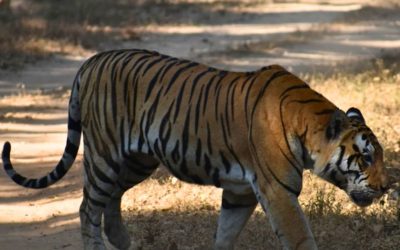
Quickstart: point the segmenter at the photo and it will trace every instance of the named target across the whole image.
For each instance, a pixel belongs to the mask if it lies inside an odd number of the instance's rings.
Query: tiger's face
[[[329,125],[327,132],[327,136],[329,140],[338,140],[334,145],[338,145],[334,151],[325,167],[322,171],[320,176],[344,190],[349,195],[353,202],[360,206],[367,206],[371,204],[374,199],[381,197],[384,193],[389,188],[387,172],[384,165],[383,156],[383,150],[377,139],[370,129],[366,126],[365,121],[361,113],[358,109],[352,108],[346,112],[346,117],[334,117]],[[334,113],[334,116],[341,116]]]

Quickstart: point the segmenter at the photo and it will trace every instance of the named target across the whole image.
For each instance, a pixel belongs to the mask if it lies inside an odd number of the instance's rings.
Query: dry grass
[[[211,187],[198,186],[183,183],[168,175],[165,170],[160,170],[155,176],[127,192],[124,198],[124,214],[138,249],[211,249],[219,211],[221,190]],[[304,176],[304,187],[300,198],[300,202],[311,223],[318,245],[322,249],[397,249],[400,242],[400,203],[389,194],[367,208],[360,208],[353,204],[344,192],[305,171]],[[354,106],[361,109],[369,125],[377,135],[385,149],[386,161],[388,165],[400,168],[400,77],[396,65],[389,64],[390,57],[369,63],[370,67],[357,74],[335,74],[330,76],[314,75],[304,76],[314,88],[336,103],[340,108],[345,109]],[[280,244],[276,239],[264,214],[259,206],[239,238],[237,249],[280,249]]]
[[[19,69],[24,65],[50,56],[55,53],[64,54],[87,55],[93,50],[102,50],[117,46],[123,42],[139,39],[141,38],[137,30],[138,26],[168,24],[192,24],[215,23],[216,16],[224,16],[224,22],[237,18],[237,14],[230,12],[233,8],[245,4],[252,4],[247,1],[229,0],[213,0],[209,1],[193,0],[101,0],[79,0],[61,1],[42,0],[38,1],[28,0],[23,0],[21,4],[13,7],[11,11],[0,10],[0,69]]]

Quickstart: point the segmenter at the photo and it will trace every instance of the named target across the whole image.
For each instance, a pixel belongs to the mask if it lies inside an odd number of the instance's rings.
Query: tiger
[[[203,185],[211,185],[223,189],[220,213],[214,239],[214,249],[233,249],[238,236],[258,204],[268,216],[273,231],[285,249],[318,249],[308,221],[297,200],[302,188],[302,172],[308,170],[345,191],[353,202],[363,208],[382,196],[389,187],[387,170],[384,165],[383,149],[375,135],[367,125],[361,112],[356,108],[351,108],[344,112],[302,80],[279,65],[266,66],[254,71],[238,72],[223,70],[185,59],[181,59],[142,49],[127,49],[101,52],[86,60],[79,69],[73,82],[68,108],[68,131],[65,149],[61,159],[51,172],[43,177],[35,179],[25,177],[15,171],[10,160],[11,144],[6,142],[1,154],[5,171],[12,180],[21,186],[37,189],[46,188],[61,179],[72,166],[78,152],[81,137],[83,133],[83,157],[84,175],[83,199],[79,210],[82,238],[84,249],[105,249],[101,226],[104,222],[104,231],[110,243],[118,249],[128,249],[131,245],[130,235],[123,222],[121,214],[121,198],[124,192],[148,178],[160,165],[164,165],[174,176],[183,181]]]

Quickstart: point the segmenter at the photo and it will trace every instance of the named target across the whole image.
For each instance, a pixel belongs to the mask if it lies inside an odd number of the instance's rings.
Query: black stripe
[[[101,61],[99,65],[95,65],[99,67],[98,68],[97,75],[94,82],[97,89],[93,88],[96,93],[92,93],[96,96],[95,99],[95,105],[93,105],[93,108],[100,108],[99,99],[99,93],[101,93],[100,88],[101,84],[100,83],[101,77],[104,73],[105,72],[104,67],[108,64],[109,60],[112,60],[113,56],[111,53],[110,54],[106,54],[106,57]],[[97,113],[98,115],[98,112],[94,112]],[[107,92],[108,91],[104,92],[107,93]],[[90,84],[85,84],[88,85]]]
[[[120,165],[117,163],[112,159],[112,155],[109,149],[107,148],[105,148],[105,152],[106,158],[104,155],[102,158],[106,163],[106,165],[112,169],[116,175],[119,175],[120,171]]]
[[[189,107],[184,124],[182,136],[182,152],[183,158],[184,158],[188,149],[189,139],[189,134],[190,120],[191,107]]]
[[[154,120],[156,119],[156,113],[158,106],[161,94],[161,91],[159,91],[157,95],[154,100],[154,101],[151,102],[151,105],[147,113],[147,117],[146,121],[145,132],[146,136],[148,135],[150,127],[154,124]]]
[[[175,146],[171,153],[172,159],[175,164],[179,162],[177,161],[179,161],[181,157],[180,156],[179,148],[180,148],[179,146],[180,142],[178,141],[176,141]]]
[[[289,152],[292,158],[295,160],[298,166],[299,164],[301,168],[301,163],[299,163],[297,159],[291,149],[288,138],[287,137],[286,129],[285,124],[283,120],[283,104],[285,100],[285,99],[289,97],[289,95],[285,95],[280,101],[279,109],[280,117],[279,116],[281,123],[283,136],[285,140],[285,142],[287,149]],[[291,165],[294,166],[294,164]]]
[[[228,201],[227,199],[223,198],[222,201],[222,208],[225,209],[232,209],[245,208],[252,207],[255,205],[253,204],[235,204]]]
[[[37,182],[36,180],[36,184],[38,188],[43,188],[48,186],[48,180],[47,176],[40,178]]]
[[[293,90],[300,89],[309,89],[309,86],[305,84],[301,84],[303,85],[298,85],[292,86],[288,88],[281,93],[280,98],[281,98],[287,93]]]
[[[316,115],[326,115],[331,114],[336,111],[332,109],[324,109],[320,111],[313,113]]]
[[[201,156],[202,152],[202,143],[200,139],[197,140],[196,155],[196,164],[199,165],[200,165]]]
[[[60,160],[56,167],[54,171],[52,171],[52,173],[56,173],[58,177],[52,176],[52,179],[55,181],[60,179],[67,173],[67,169],[66,169],[62,160]]]
[[[143,146],[145,142],[145,140],[143,130],[146,114],[146,112],[144,111],[141,117],[140,124],[139,136],[138,141],[138,149],[139,153],[141,151]]]
[[[234,121],[234,106],[235,108],[234,102],[236,98],[235,99],[235,94],[236,88],[238,85],[238,81],[240,78],[240,75],[231,82],[231,86],[233,86],[233,87],[228,89],[228,96],[226,106],[230,108],[231,112],[231,120]],[[229,102],[228,97],[229,99],[230,97],[230,105]],[[228,111],[226,109],[226,111],[228,115]],[[230,96],[229,94],[230,92]]]
[[[168,110],[166,114],[161,119],[160,127],[159,132],[159,136],[161,141],[162,147],[163,152],[166,152],[166,147],[171,135],[171,124],[169,120],[170,115],[172,108],[174,104],[174,101],[173,101]]]
[[[180,166],[181,173],[187,176],[188,174],[188,168],[186,163],[186,159],[184,158],[183,158],[181,163]]]
[[[242,85],[241,89],[241,93],[243,93],[244,89],[248,82],[252,77],[256,77],[256,74],[253,72],[248,72],[248,76],[247,79],[245,79]]]
[[[276,71],[278,72],[274,72],[270,78],[264,83],[264,85],[258,95],[254,103],[251,114],[251,122],[253,119],[254,113],[259,101],[261,100],[261,98],[264,94],[269,85],[276,79],[282,76],[289,75],[290,73],[286,71]],[[249,120],[247,116],[247,111],[246,114],[246,123],[248,127],[249,125]],[[248,107],[245,107],[245,111],[247,108]]]
[[[223,164],[225,167],[226,172],[228,175],[231,169],[231,164],[227,159],[221,150],[219,153]]]
[[[124,164],[128,170],[136,175],[136,176],[141,177],[146,177],[150,175],[154,169],[156,167],[150,167],[146,165],[145,165],[132,157],[128,160],[126,160],[125,159]],[[150,169],[150,172],[144,171],[148,169]],[[157,165],[158,167],[158,164]]]
[[[173,121],[176,122],[180,109],[182,103],[182,99],[184,95],[184,91],[186,86],[187,80],[189,79],[190,75],[183,81],[183,83],[180,89],[179,93],[176,98],[176,104],[174,116]]]
[[[281,153],[290,164],[295,170],[299,176],[302,176],[302,172],[292,161],[279,146],[278,146]]]
[[[275,174],[270,168],[268,164],[267,167],[272,176],[277,183],[278,183],[288,191],[293,194],[297,197],[300,195],[300,191],[295,190],[288,185],[282,182]],[[264,175],[265,177],[265,173],[262,171]]]
[[[90,218],[88,213],[83,209],[80,209],[79,212],[84,214],[88,220],[91,225],[95,227],[99,227],[101,226],[101,222],[99,223],[94,223],[91,218]],[[89,233],[81,232],[82,234],[82,236],[86,236],[87,238],[91,238],[94,236],[87,234]]]
[[[198,66],[198,63],[194,62],[192,62],[190,63],[184,67],[181,68],[177,70],[173,76],[170,80],[164,93],[164,95],[168,93],[173,84],[175,83],[177,79],[182,73],[191,68]]]
[[[93,198],[89,196],[89,194],[86,189],[85,186],[83,190],[85,196],[89,202],[91,202],[93,205],[104,208],[106,207],[106,204]]]
[[[354,151],[358,153],[360,153],[360,151],[359,147],[355,144],[352,145]]]
[[[158,79],[161,72],[159,69],[154,76],[152,78],[149,83],[148,83],[146,92],[144,100],[146,103],[148,99],[149,99],[150,95],[156,84],[157,83],[159,83]]]
[[[118,149],[117,142],[113,135],[114,135],[114,129],[111,125],[115,119],[115,116],[109,117],[108,116],[108,111],[107,113],[108,107],[106,106],[110,105],[114,105],[111,103],[109,103],[109,97],[111,100],[112,96],[109,96],[108,91],[108,86],[113,84],[108,81],[106,81],[104,85],[104,90],[103,90],[105,94],[102,96],[104,96],[103,105],[103,110],[97,110],[102,113],[98,114],[101,121],[103,117],[103,120],[100,126],[104,125],[106,133],[104,134],[104,138],[106,134],[111,142],[111,145],[117,153]],[[111,70],[114,70],[113,66]],[[109,65],[108,69],[111,66]],[[113,61],[115,58],[114,56]],[[112,88],[112,86],[109,87]]]
[[[221,184],[219,178],[219,169],[217,168],[215,168],[214,171],[212,178],[213,178],[213,182],[216,187],[221,187]]]
[[[339,167],[342,161],[344,154],[345,150],[345,146],[341,145],[340,148],[340,152],[338,160],[336,161],[336,165],[337,165],[339,170],[341,170],[340,167]]]
[[[144,76],[150,68],[151,68],[168,57],[164,55],[160,55],[160,58],[158,58],[153,61],[148,63],[146,67],[144,69],[142,73],[142,76]]]
[[[223,136],[224,142],[230,153],[234,158],[235,160],[239,165],[241,169],[243,176],[245,175],[245,171],[243,165],[240,161],[239,158],[234,151],[232,146],[228,139],[227,132],[226,134],[227,129],[225,127],[224,120],[222,118],[222,114],[221,117],[221,121]],[[228,129],[228,134],[229,132],[229,127]]]
[[[328,171],[329,171],[331,166],[330,163],[326,163],[328,164],[326,165],[321,173],[323,177]]]
[[[203,85],[200,90],[200,93],[196,104],[195,113],[195,132],[197,135],[198,131],[200,115],[200,106],[203,93],[204,85]]]
[[[213,152],[211,138],[211,132],[208,121],[207,124],[207,149],[210,154],[214,153]]]
[[[140,53],[141,52],[127,51],[125,54],[123,59],[121,63],[120,70],[121,74],[120,75],[119,81],[122,81],[122,76],[125,70],[129,63],[130,63],[134,60],[133,59],[132,57]],[[128,71],[128,74],[132,73],[130,72],[132,71]]]
[[[93,165],[91,166],[88,165],[88,167],[90,167],[89,171],[93,171],[96,177],[103,182],[111,185],[114,185],[114,181],[111,179],[105,174],[97,167]]]
[[[78,152],[79,148],[78,146],[77,146],[68,139],[70,138],[67,138],[67,144],[66,142],[65,152],[69,154],[74,158],[75,158]]]
[[[257,154],[257,149],[255,145],[253,139],[252,141],[253,136],[251,134],[249,138],[251,147],[252,147],[253,151],[256,154],[255,159],[258,165],[261,166],[265,165],[267,169],[271,174],[271,175],[265,173],[263,167],[260,168],[262,174],[267,183],[271,183],[270,179],[269,181],[269,176],[272,176],[277,183],[279,184],[289,192],[297,196],[301,195],[300,194],[300,191],[295,190],[291,188],[291,187],[280,181],[267,163],[262,164],[258,155]]]
[[[215,71],[214,69],[210,68],[208,68],[208,69],[200,73],[196,76],[192,82],[192,86],[190,92],[189,102],[191,101],[195,90],[197,86],[199,81],[205,76],[206,76],[207,73]]]
[[[221,84],[227,74],[225,73],[220,72],[220,74],[218,76],[220,77],[217,83],[216,84],[216,88],[217,88],[215,96],[215,115],[216,121],[218,121],[219,107],[219,103],[220,99],[219,97],[221,92],[222,86],[225,84]]]
[[[340,187],[341,183],[342,182],[338,180],[336,176],[337,172],[336,170],[332,170],[330,173],[329,178],[330,181],[336,186]]]
[[[369,176],[366,176],[364,177],[360,179],[359,178],[358,184],[359,184],[363,181],[368,179]],[[356,177],[354,181],[356,181],[357,178]],[[357,176],[359,177],[362,175]]]
[[[206,86],[207,84],[205,91],[205,93],[203,101],[203,115],[205,114],[206,108],[209,98],[208,99],[209,93],[209,91],[212,85],[214,80],[217,76],[218,75],[214,75],[207,83]]]
[[[153,145],[153,150],[156,156],[158,156],[159,159],[163,159],[164,157],[164,153],[160,150],[159,143],[159,139],[156,139]]]
[[[172,59],[167,60],[167,62],[165,62],[166,66],[164,67],[163,68],[163,72],[160,78],[160,83],[164,83],[164,77],[166,76],[170,69],[174,67],[174,66],[178,67],[180,65],[184,63],[184,62],[175,58],[170,58]]]
[[[118,68],[119,70],[121,69],[116,67],[116,64],[119,63],[121,58],[115,58],[114,62],[110,65],[111,69],[110,83],[111,93],[111,105],[112,115],[113,117],[117,117],[117,106],[118,108],[117,101],[118,97],[117,96],[117,87],[118,83],[116,77],[116,72]],[[111,120],[115,122],[114,123],[118,120],[117,119],[113,119]],[[126,56],[123,53],[122,57]]]
[[[288,103],[290,103],[294,102],[302,104],[315,103],[320,103],[325,101],[326,100],[316,99],[308,99],[306,100],[293,100]]]
[[[259,76],[260,75],[256,75],[252,81],[250,83],[248,88],[247,89],[245,97],[244,106],[246,120],[246,124],[248,128],[249,127],[248,114],[249,109],[248,108],[250,94],[252,87],[255,82],[255,81]],[[274,80],[274,74],[268,81],[268,82],[272,81],[273,78]]]
[[[353,155],[355,154],[351,155],[350,155],[347,160],[348,170],[349,170],[351,165],[353,161],[357,156],[358,155]]]
[[[204,165],[206,173],[209,177],[210,173],[210,172],[212,168],[212,166],[210,160],[207,154],[204,154]]]
[[[126,116],[122,117],[119,123],[119,127],[120,147],[121,153],[124,158],[128,158],[129,156],[129,152],[130,140],[129,142],[128,144],[124,142],[127,138],[129,141],[129,139],[125,133],[125,117]],[[128,129],[131,130],[133,129]],[[125,146],[128,145],[127,147]]]
[[[128,103],[127,107],[129,111],[132,109],[132,112],[129,112],[130,113],[133,120],[134,121],[136,117],[136,111],[138,95],[139,94],[138,87],[141,82],[139,81],[140,75],[139,73],[142,68],[145,64],[150,56],[145,56],[147,57],[142,57],[134,64],[132,70],[130,70],[135,72],[131,74],[134,76],[132,80],[128,79],[129,83],[132,84],[133,91],[131,92],[127,92],[126,95],[129,95],[129,98],[133,97],[132,103]]]
[[[68,130],[73,130],[80,133],[82,128],[81,126],[81,122],[80,120],[76,121],[71,118],[71,115],[69,115],[68,122]]]
[[[91,186],[96,192],[97,193],[103,196],[109,197],[111,196],[110,193],[109,193],[97,185],[95,179],[92,174],[92,171],[86,171],[88,182],[89,182]]]

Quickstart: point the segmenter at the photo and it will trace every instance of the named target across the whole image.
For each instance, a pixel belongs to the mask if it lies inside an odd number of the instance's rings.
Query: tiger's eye
[[[363,160],[368,163],[372,163],[372,159],[371,155],[367,154],[368,155],[363,155]]]

